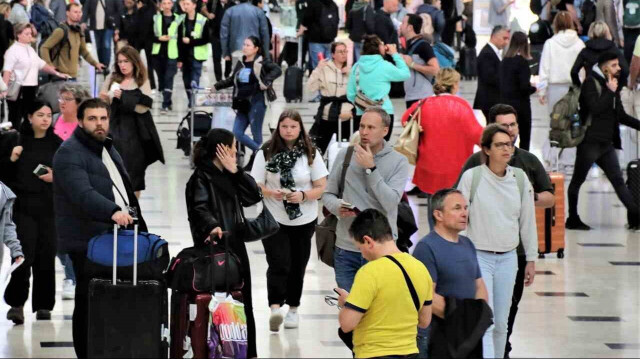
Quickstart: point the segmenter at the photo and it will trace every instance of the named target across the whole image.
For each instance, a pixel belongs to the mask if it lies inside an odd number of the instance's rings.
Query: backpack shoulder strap
[[[339,185],[339,193],[338,198],[342,198],[344,190],[344,185],[346,177],[346,174],[352,158],[352,156],[354,152],[354,147],[350,145],[347,149],[343,163],[340,180]]]
[[[525,190],[525,183],[526,173],[521,169],[516,167],[512,167],[515,176],[521,199],[523,198]]]
[[[409,290],[412,298],[412,300],[417,311],[419,312],[421,307],[417,293],[410,278],[408,274],[404,268],[399,262],[397,259],[390,255],[386,255],[385,257],[389,259],[397,265],[400,269],[401,270]]]
[[[481,168],[481,166],[477,166],[472,169],[472,181],[470,193],[469,198],[469,202],[472,202],[474,198],[480,183],[482,175]]]
[[[412,44],[411,45],[407,51],[407,55],[411,56],[412,55],[414,50],[416,49],[418,45],[424,42],[424,39],[419,39]]]

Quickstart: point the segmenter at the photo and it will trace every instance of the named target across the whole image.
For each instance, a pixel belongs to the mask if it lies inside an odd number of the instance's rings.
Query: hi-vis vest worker
[[[168,52],[168,58],[174,60],[178,58],[178,52],[177,31],[178,27],[183,20],[184,15],[173,14],[174,20],[171,24],[168,29],[168,33],[169,39],[167,46]],[[162,36],[162,29],[163,17],[162,12],[158,14],[154,15],[154,34],[157,38]],[[152,49],[152,55],[158,55],[160,51],[161,46],[161,42],[154,42]]]
[[[207,20],[204,16],[197,12],[195,20],[195,24],[192,32],[191,33],[191,38],[196,40],[201,38]],[[194,56],[195,60],[202,61],[206,61],[209,56],[209,47],[207,43],[202,45],[194,47]],[[187,20],[186,15],[182,15],[182,21],[180,21],[179,25],[183,26],[183,33],[186,37],[186,22]]]

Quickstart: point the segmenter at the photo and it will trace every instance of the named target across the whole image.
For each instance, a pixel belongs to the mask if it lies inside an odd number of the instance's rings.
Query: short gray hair
[[[453,188],[446,188],[438,191],[430,198],[430,208],[431,214],[434,224],[437,223],[435,216],[433,213],[435,210],[443,211],[444,207],[444,203],[447,197],[452,194],[463,194],[460,190]]]
[[[91,97],[88,91],[84,86],[77,83],[66,83],[59,88],[58,94],[61,95],[66,92],[68,92],[72,94],[75,100],[78,105],[83,101]]]
[[[377,106],[372,106],[374,107],[370,107],[365,110],[362,116],[369,113],[374,113],[378,115],[382,120],[383,123],[385,127],[390,127],[391,123],[391,119],[388,113],[381,107]]]

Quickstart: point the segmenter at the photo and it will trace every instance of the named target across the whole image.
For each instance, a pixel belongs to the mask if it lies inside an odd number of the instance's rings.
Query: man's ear
[[[373,238],[367,235],[366,234],[363,238],[364,244],[368,246],[372,246],[375,241]]]

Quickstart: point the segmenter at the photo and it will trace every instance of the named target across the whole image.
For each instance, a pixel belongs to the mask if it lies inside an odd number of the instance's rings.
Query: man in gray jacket
[[[270,59],[269,50],[270,41],[266,16],[263,11],[246,0],[240,0],[240,4],[234,6],[228,9],[225,13],[220,26],[220,36],[222,51],[222,55],[226,61],[230,61],[234,51],[242,50],[245,39],[250,36],[256,36],[262,43],[262,55],[264,59]]]
[[[389,130],[391,120],[388,114],[380,107],[373,107],[365,111],[360,122],[360,143],[351,148],[342,150],[338,153],[322,198],[325,207],[339,218],[336,233],[337,237],[334,258],[334,268],[338,287],[350,291],[357,271],[366,261],[348,234],[349,227],[358,213],[370,208],[376,209],[385,214],[391,226],[394,238],[397,239],[397,212],[407,179],[409,166],[406,157],[396,151],[383,139]],[[340,177],[345,159],[348,163],[342,198],[338,198]]]
[[[49,5],[50,10],[54,13],[54,17],[57,22],[59,23],[63,23],[65,22],[67,17],[66,14],[66,8],[67,4],[66,4],[65,0],[51,0],[50,4]]]

